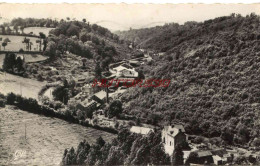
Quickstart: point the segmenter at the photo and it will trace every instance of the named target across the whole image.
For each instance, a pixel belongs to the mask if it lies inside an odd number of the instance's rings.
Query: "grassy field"
[[[46,84],[45,82],[41,82],[34,80],[28,79],[21,77],[13,75],[6,73],[0,72],[0,92],[5,95],[11,92],[15,93],[16,94],[22,94],[22,96],[26,97],[30,98],[29,97],[33,98],[38,99],[38,93],[42,87]]]
[[[33,32],[34,35],[39,35],[40,32],[44,33],[47,37],[48,35],[50,30],[55,29],[53,28],[39,27],[27,27],[24,29],[24,33],[29,34],[31,32]]]
[[[2,38],[2,41],[0,43],[1,45],[0,46],[1,50],[10,51],[19,51],[20,49],[24,49],[22,50],[26,51],[26,45],[23,43],[22,42],[24,39],[25,38],[24,36],[5,35],[0,35],[0,38]],[[27,38],[31,40],[29,41],[33,43],[31,51],[39,51],[39,43],[36,43],[36,40],[39,40],[39,38],[33,37],[26,37]],[[3,40],[7,38],[9,38],[11,42],[9,42],[5,48],[4,50],[4,47],[2,45]],[[43,45],[42,43],[42,47],[43,49]]]
[[[78,143],[84,139],[91,144],[101,135],[105,141],[110,141],[117,136],[106,132],[97,130],[90,128],[85,127],[75,124],[71,124],[65,121],[59,119],[47,117],[22,111],[10,106],[6,106],[8,107],[0,109],[0,165],[59,165],[62,159],[63,153],[65,148],[77,147]],[[26,139],[25,136],[25,124],[26,126]]]

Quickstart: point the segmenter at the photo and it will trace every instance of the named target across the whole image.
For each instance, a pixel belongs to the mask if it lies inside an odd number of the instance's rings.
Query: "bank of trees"
[[[191,23],[180,26],[175,32],[175,28],[168,25],[168,31],[160,31],[160,36],[155,36],[150,39],[146,47],[161,48],[165,48],[166,56],[160,57],[154,56],[154,61],[148,65],[144,66],[142,70],[147,78],[171,79],[170,86],[163,88],[137,88],[129,89],[128,93],[123,94],[121,100],[129,105],[123,111],[142,118],[145,122],[154,123],[158,125],[164,125],[168,123],[179,122],[184,123],[187,133],[201,135],[208,137],[221,137],[227,144],[240,144],[244,145],[254,139],[260,137],[259,124],[254,122],[260,120],[258,118],[260,107],[259,89],[260,85],[259,70],[260,66],[259,49],[258,50],[260,37],[258,30],[259,26],[259,16],[252,14],[245,17],[237,15],[222,17],[200,23]]]
[[[11,21],[10,25],[15,27],[14,29],[17,31],[16,29],[18,29],[18,26],[27,27],[51,27],[53,28],[55,27],[60,23],[56,20],[51,19],[47,19],[41,18],[43,19],[29,18],[15,18]]]
[[[62,165],[124,165],[122,164],[131,165],[145,165],[149,164],[158,165],[170,165],[170,157],[165,154],[161,141],[160,132],[151,133],[146,136],[139,135],[134,133],[130,133],[129,129],[124,129],[119,132],[117,137],[111,143],[105,142],[102,138],[98,138],[95,144],[91,145],[85,140],[78,145],[77,149],[72,148],[68,150],[69,149],[65,149],[62,161]]]

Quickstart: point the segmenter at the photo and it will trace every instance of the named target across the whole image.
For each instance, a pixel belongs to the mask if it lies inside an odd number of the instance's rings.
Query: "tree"
[[[92,28],[95,32],[98,28],[98,25],[97,24],[93,24],[92,27]]]
[[[5,27],[3,26],[1,26],[2,32],[2,34],[6,34],[5,29]]]
[[[4,48],[5,51],[5,47],[7,46],[7,43],[5,42],[3,42],[2,45]]]
[[[22,32],[23,35],[24,33],[24,26],[21,26],[20,29]]]
[[[158,145],[152,147],[150,153],[151,153],[150,157],[151,155],[150,161],[151,159],[151,164],[156,165],[169,165],[170,163],[170,157],[167,155],[166,154],[163,149],[162,144],[158,144]]]
[[[10,42],[11,42],[9,38],[5,38],[3,42],[7,43]]]
[[[85,24],[86,22],[86,20],[85,18],[82,20]]]
[[[56,53],[57,47],[56,43],[52,41],[51,40],[48,44],[48,45],[45,51],[44,52],[45,55],[50,57],[50,59],[54,59],[56,57]]]
[[[75,36],[79,37],[80,29],[79,27],[73,24],[72,23],[68,29],[67,28],[66,35],[69,36]]]
[[[14,25],[14,29],[16,32],[17,35],[18,33],[18,26],[16,25]]]
[[[64,81],[64,85],[62,86],[58,86],[52,93],[53,95],[55,100],[58,100],[64,103],[65,104],[67,104],[69,99],[69,95],[68,84],[67,86],[66,81]]]
[[[29,47],[30,43],[30,39],[29,39],[25,37],[23,41],[21,42],[24,43],[25,43],[26,47],[26,48],[29,52],[30,45]]]
[[[183,160],[184,162],[183,154],[184,156],[182,149],[181,144],[177,144],[175,149],[173,153],[173,157],[172,155],[173,158],[172,163],[173,161],[173,165],[183,165]]]
[[[18,57],[16,60],[16,67],[18,71],[19,72],[23,70],[24,70],[23,65],[24,61],[20,58],[22,57]]]
[[[100,79],[101,77],[102,70],[99,63],[96,63],[95,70],[95,75],[97,79]]]
[[[36,42],[40,44],[39,49],[39,51],[41,51],[42,39],[45,40],[46,39],[46,35],[44,33],[40,32],[39,33],[40,39],[36,41]]]
[[[111,104],[110,102],[108,113],[109,117],[112,117],[117,116],[122,113],[123,110],[121,101],[117,100],[114,100]]]
[[[5,71],[9,71],[11,68],[12,73],[14,68],[14,67],[16,64],[16,55],[13,53],[6,53],[5,58],[3,64],[3,70]]]
[[[99,145],[101,147],[103,147],[105,144],[106,143],[100,135],[98,139],[97,137],[96,144]]]

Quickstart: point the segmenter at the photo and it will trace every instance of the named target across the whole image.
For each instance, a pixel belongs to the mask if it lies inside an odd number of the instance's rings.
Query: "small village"
[[[188,147],[183,151],[184,155],[184,159],[183,163],[187,163],[193,165],[200,164],[204,164],[208,165],[212,164],[217,165],[225,165],[232,164],[234,158],[244,156],[253,160],[258,160],[259,152],[245,149],[243,147],[239,148],[231,147],[219,147],[210,143],[199,143],[195,141],[198,136],[190,135],[186,134],[183,124],[174,124],[169,126],[164,126],[161,132],[162,138],[161,138],[165,152],[170,156],[172,155],[177,145],[184,142],[188,144]],[[93,117],[84,119],[86,122],[94,126],[98,126],[116,129],[117,130],[121,128],[128,128],[131,132],[145,136],[154,131],[158,127],[146,124],[141,124],[135,127],[135,123],[130,123],[131,121],[118,118],[110,118],[105,114],[104,106],[108,103],[114,100],[119,100],[123,93],[127,92],[127,87],[123,86],[119,83],[119,87],[111,86],[108,88],[101,89],[97,87],[93,87],[93,83],[88,83],[86,84],[82,83],[81,92],[73,98],[68,101],[74,103],[75,101],[79,101],[76,107],[78,111],[84,112],[93,111]],[[106,72],[106,79],[125,79],[129,80],[138,78],[138,73],[133,66],[138,66],[152,60],[149,54],[155,54],[151,52],[147,54],[144,49],[138,49],[146,54],[143,58],[138,58],[113,64],[110,64],[109,73]],[[156,53],[157,56],[163,56],[164,53]],[[130,117],[130,119],[135,119],[130,115],[124,115]],[[192,161],[187,161],[191,155]]]

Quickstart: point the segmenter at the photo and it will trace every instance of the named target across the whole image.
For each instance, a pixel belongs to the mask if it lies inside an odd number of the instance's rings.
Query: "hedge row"
[[[75,117],[71,115],[71,113],[67,109],[64,113],[60,112],[57,112],[53,109],[49,107],[44,105],[40,105],[35,99],[22,97],[21,95],[17,95],[13,93],[9,93],[6,98],[6,103],[10,105],[14,105],[18,107],[19,109],[33,113],[40,114],[50,117],[54,117],[65,120],[72,123],[80,124],[87,127],[92,127],[96,129],[101,130],[112,133],[116,134],[119,132],[118,131],[112,128],[104,127],[102,127],[95,125],[94,126],[88,123],[80,121]]]

